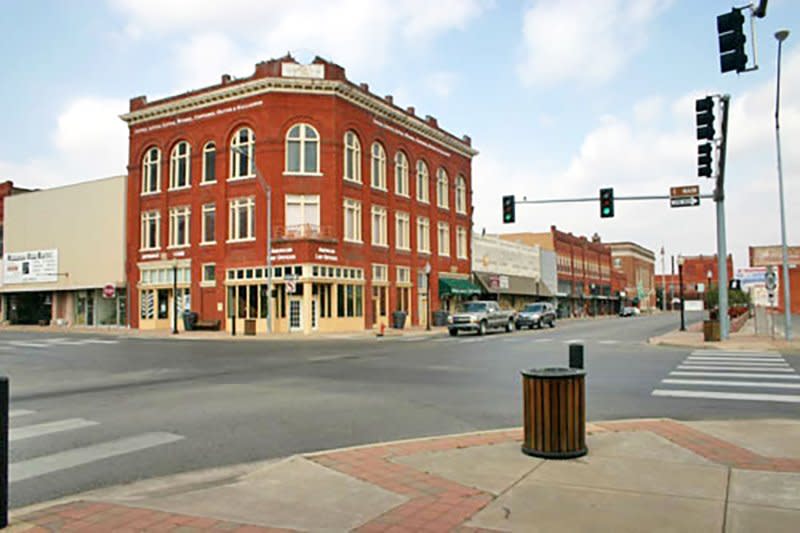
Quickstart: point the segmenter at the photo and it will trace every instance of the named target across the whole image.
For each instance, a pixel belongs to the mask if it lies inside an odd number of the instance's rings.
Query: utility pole
[[[666,277],[665,260],[665,250],[663,244],[661,248],[662,278],[662,311],[666,311],[666,280],[665,275]]]
[[[679,256],[678,261],[679,283],[680,305],[680,331],[686,331],[685,322],[685,318],[684,314],[685,310],[684,302],[683,269],[683,257]]]
[[[729,338],[730,326],[728,311],[728,282],[727,259],[726,234],[724,203],[724,183],[726,162],[727,132],[730,101],[730,96],[726,94],[720,97],[720,106],[722,107],[721,140],[719,147],[719,167],[714,194],[714,199],[716,203],[717,233],[718,263],[718,298],[721,341]]]

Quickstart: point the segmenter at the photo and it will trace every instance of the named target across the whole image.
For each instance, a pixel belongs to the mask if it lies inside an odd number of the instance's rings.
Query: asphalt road
[[[691,356],[691,350],[646,346],[646,338],[676,328],[677,315],[562,322],[554,329],[451,338],[447,336],[251,342],[161,339],[4,332],[0,338],[0,372],[11,377],[11,506],[16,507],[100,487],[192,470],[286,456],[294,453],[398,439],[521,425],[520,368],[567,365],[567,343],[582,342],[586,345],[587,401],[589,420],[666,416],[684,419],[767,417],[800,417],[797,402],[653,396],[653,390],[669,388],[660,382]],[[787,355],[787,376],[794,376],[800,359]]]

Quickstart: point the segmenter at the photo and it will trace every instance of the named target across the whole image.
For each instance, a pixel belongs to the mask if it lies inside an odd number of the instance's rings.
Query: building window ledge
[[[325,175],[320,172],[300,172],[284,171],[282,176],[299,177],[322,177]]]

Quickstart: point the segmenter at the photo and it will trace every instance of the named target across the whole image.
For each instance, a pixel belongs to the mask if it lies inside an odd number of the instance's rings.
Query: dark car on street
[[[525,327],[531,329],[534,327],[540,328],[547,324],[550,328],[555,327],[556,315],[554,307],[552,304],[545,302],[539,302],[526,305],[517,315],[516,326],[518,330]]]

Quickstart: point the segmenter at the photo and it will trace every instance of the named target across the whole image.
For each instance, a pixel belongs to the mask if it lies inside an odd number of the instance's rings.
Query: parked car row
[[[552,304],[544,302],[535,303],[526,305],[519,313],[513,310],[503,310],[495,301],[472,301],[461,305],[459,311],[448,318],[448,331],[451,336],[456,336],[461,332],[467,331],[483,335],[492,329],[501,329],[509,332],[526,327],[531,329],[535,327],[540,328],[546,325],[553,328],[556,320],[555,310]]]

